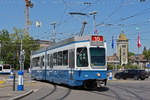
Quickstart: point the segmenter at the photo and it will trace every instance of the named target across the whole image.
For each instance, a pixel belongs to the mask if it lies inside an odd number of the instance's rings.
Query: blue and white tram
[[[107,74],[106,55],[106,43],[104,43],[103,38],[102,36],[81,36],[83,37],[75,36],[77,37],[70,38],[54,44],[46,48],[44,48],[34,52],[32,52],[31,57],[31,78],[39,80],[45,80],[56,83],[61,84],[66,84],[70,86],[83,86],[87,88],[95,87],[99,86],[106,85],[107,81]]]
[[[0,64],[0,74],[10,74],[11,69],[11,65],[7,64]]]

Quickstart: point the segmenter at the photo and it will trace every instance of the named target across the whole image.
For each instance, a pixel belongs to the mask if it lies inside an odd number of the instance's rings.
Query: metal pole
[[[142,66],[140,66],[140,59],[139,48],[138,49],[138,65],[141,70],[142,68]]]
[[[94,33],[96,31],[95,20],[95,14],[93,14],[93,27],[94,31],[93,29]],[[96,34],[97,34],[97,33],[96,32]]]
[[[26,34],[28,37],[29,33],[29,7],[27,7],[27,32]]]
[[[53,31],[54,37],[53,38],[53,42],[57,42],[55,41],[56,37],[56,22],[54,22],[50,25],[53,25],[53,29],[54,27]]]
[[[56,23],[55,22],[54,27],[54,43],[56,40],[55,41],[56,38],[56,25],[55,27]]]
[[[93,16],[93,30],[95,33],[96,29],[95,18],[95,17],[97,13],[97,11],[92,11],[94,12],[89,12],[89,14]],[[97,33],[96,34],[97,36]]]
[[[22,70],[22,63],[21,59],[22,51],[22,35],[21,38],[21,45],[20,49],[21,47],[20,52],[20,70]]]
[[[13,72],[13,91],[15,91],[15,72]]]
[[[27,7],[25,5],[25,34],[27,31],[26,27],[27,29],[26,25],[27,27],[27,25],[26,21],[27,23],[27,18],[26,13]]]

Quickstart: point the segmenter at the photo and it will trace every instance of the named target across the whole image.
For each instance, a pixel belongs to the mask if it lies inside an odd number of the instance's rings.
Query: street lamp
[[[92,15],[93,17],[93,29],[95,33],[96,30],[96,26],[95,21],[95,17],[98,12],[97,11],[93,11],[88,13],[90,14],[88,15]]]

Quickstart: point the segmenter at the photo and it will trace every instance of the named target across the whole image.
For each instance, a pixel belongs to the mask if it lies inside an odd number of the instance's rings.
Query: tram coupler
[[[103,79],[105,80],[96,80],[97,86],[98,87],[102,87],[106,86],[107,82],[107,79]]]

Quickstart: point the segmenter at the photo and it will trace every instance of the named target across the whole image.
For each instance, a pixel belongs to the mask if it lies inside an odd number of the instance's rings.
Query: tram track
[[[64,100],[68,95],[69,97],[70,92],[71,94],[71,89],[67,87],[58,85],[54,85],[57,87],[55,87],[55,91],[54,91],[40,99],[37,100]]]
[[[137,92],[141,92],[139,93],[144,92],[148,92],[146,91],[150,92],[150,88],[146,87],[148,88],[140,87],[142,88],[138,87],[139,88],[141,89],[137,89],[137,87],[129,86],[121,86],[127,88],[131,88],[135,90]]]
[[[53,87],[53,90],[48,93],[44,96],[38,99],[39,100],[43,100],[44,99],[56,91],[56,85],[53,85],[54,89]]]
[[[94,91],[90,91],[88,92],[100,95],[107,97],[111,98],[109,99],[122,100],[127,100],[122,98],[118,95],[120,94],[118,93],[112,89],[108,88],[107,90],[101,89],[97,89]],[[111,92],[111,94],[109,92],[108,94],[108,90],[110,92]],[[104,91],[107,91],[107,92],[104,93]],[[112,94],[114,95],[110,95]]]
[[[66,94],[60,98],[56,100],[64,100],[68,95],[69,97],[70,92],[71,94],[71,89],[68,88],[68,90]]]
[[[132,95],[137,99],[135,100],[148,100],[143,98],[144,97],[139,96],[139,94],[135,94],[137,93],[130,90],[126,88],[128,87],[124,87],[113,85],[110,86],[113,87],[114,87],[122,90],[126,92],[126,94],[127,92],[129,96],[128,96],[129,98],[131,94]],[[116,99],[119,100],[127,100],[129,99],[125,99],[121,97],[121,99]],[[115,93],[114,89],[112,92]],[[118,95],[120,95],[119,93]],[[130,97],[130,99],[131,99],[131,98]]]

